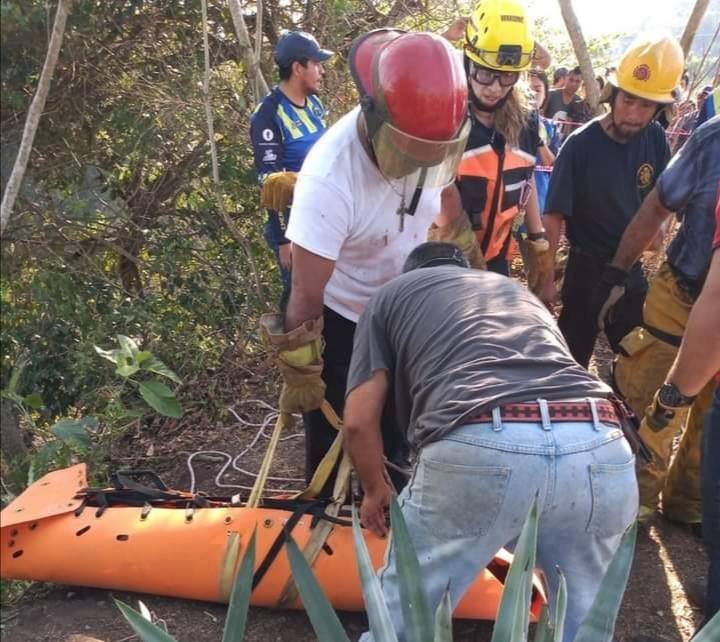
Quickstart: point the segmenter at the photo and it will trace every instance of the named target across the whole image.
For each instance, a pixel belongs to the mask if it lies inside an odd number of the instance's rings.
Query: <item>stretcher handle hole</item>
[[[23,555],[24,550],[17,550],[19,551],[15,551],[12,555],[13,558],[18,558]]]
[[[129,539],[129,535],[125,534],[119,534],[116,536],[116,540],[119,541],[128,541]]]
[[[89,525],[87,525],[76,532],[76,536],[80,536],[90,530],[91,526]]]

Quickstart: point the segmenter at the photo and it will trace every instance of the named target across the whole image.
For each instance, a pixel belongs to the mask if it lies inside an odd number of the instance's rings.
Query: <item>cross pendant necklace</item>
[[[405,197],[404,192],[401,197],[401,201],[400,205],[395,213],[399,216],[399,232],[404,232],[404,218],[407,212],[405,201]]]

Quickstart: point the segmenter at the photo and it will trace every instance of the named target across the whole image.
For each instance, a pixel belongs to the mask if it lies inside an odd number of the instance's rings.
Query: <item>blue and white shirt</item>
[[[324,132],[326,128],[324,107],[318,97],[313,95],[307,97],[305,106],[295,105],[277,86],[262,100],[252,115],[250,132],[258,178],[261,184],[269,174],[280,171],[299,171],[309,150]]]
[[[296,105],[276,86],[260,103],[251,116],[250,132],[258,181],[262,184],[269,174],[282,171],[299,171],[308,152],[326,129],[325,110],[319,98],[313,95],[307,97],[304,107]],[[273,210],[268,210],[268,222],[265,229],[266,240],[274,248],[289,241],[283,236],[288,222],[289,210],[282,213],[282,217]]]

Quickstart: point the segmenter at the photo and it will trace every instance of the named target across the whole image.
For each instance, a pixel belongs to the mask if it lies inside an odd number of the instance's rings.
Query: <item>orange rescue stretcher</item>
[[[332,605],[338,610],[363,610],[363,599],[354,550],[350,516],[347,507],[332,515],[326,512],[328,500],[300,500],[296,498],[264,498],[257,507],[239,506],[234,498],[185,493],[167,488],[156,476],[153,485],[142,485],[137,474],[119,473],[113,476],[113,488],[88,488],[84,463],[48,474],[29,487],[0,513],[0,565],[2,578],[34,580],[227,603],[237,570],[253,531],[257,527],[256,558],[251,605],[287,608],[303,608],[294,588],[284,544],[287,531],[305,551],[314,530],[323,525],[328,530],[311,561],[312,568]],[[501,550],[456,606],[455,617],[494,620],[511,555]],[[363,531],[375,568],[382,563],[387,541]],[[533,591],[531,611],[535,620],[545,599],[542,585],[536,576]]]

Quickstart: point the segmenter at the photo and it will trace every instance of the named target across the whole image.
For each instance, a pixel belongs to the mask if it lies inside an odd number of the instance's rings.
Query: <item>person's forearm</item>
[[[548,50],[541,45],[535,40],[535,46],[532,59],[533,65],[540,68],[544,70],[548,68],[552,61],[552,57]]]
[[[534,177],[530,180],[531,192],[526,204],[525,221],[526,226],[529,233],[537,234],[544,231],[543,222],[540,214],[537,196],[537,192]]]
[[[326,259],[307,250],[293,242],[292,247],[292,260],[293,264],[291,290],[285,316],[285,330],[289,331],[296,328],[306,321],[316,319],[323,315],[325,287],[331,276],[335,265],[334,261]]]
[[[556,254],[562,229],[563,218],[560,214],[550,213],[542,217],[546,232],[546,236],[549,244],[549,250],[553,258]]]
[[[697,395],[707,383],[720,369],[720,306],[720,251],[715,251],[710,273],[700,296],[691,310],[685,330],[682,344],[675,361],[668,374],[666,381],[675,384],[682,394],[689,396]]]
[[[319,291],[315,288],[306,288],[296,282],[295,274],[293,271],[291,289],[285,317],[285,330],[289,331],[298,327],[304,322],[308,320],[315,319],[323,315],[324,297],[324,289]]]
[[[612,265],[623,270],[629,270],[638,259],[642,253],[651,243],[660,230],[663,223],[672,213],[662,205],[656,188],[655,187],[645,199],[623,234],[620,244],[612,261]]]
[[[555,160],[555,156],[551,150],[549,149],[547,145],[543,145],[538,148],[538,154],[544,166],[552,166]]]
[[[351,424],[344,424],[343,428],[344,436],[344,447],[351,461],[365,492],[372,493],[385,484],[384,477],[384,459],[380,425],[379,424],[362,426]]]

